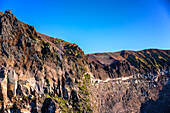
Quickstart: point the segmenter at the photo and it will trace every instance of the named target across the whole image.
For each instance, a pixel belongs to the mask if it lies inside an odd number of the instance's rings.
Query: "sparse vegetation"
[[[78,82],[77,84],[79,89],[79,92],[78,92],[81,96],[79,104],[80,106],[79,105],[80,112],[92,112],[92,111],[89,105],[89,97],[90,93],[89,92],[89,88],[88,90],[90,83],[89,85],[90,81],[90,75],[89,74],[85,74],[84,77],[83,79],[83,77],[81,78],[82,82]]]
[[[0,16],[4,14],[3,12],[0,12]]]

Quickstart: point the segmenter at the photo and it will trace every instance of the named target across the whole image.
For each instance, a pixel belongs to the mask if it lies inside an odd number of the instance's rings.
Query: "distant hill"
[[[157,73],[157,74],[161,72],[161,70],[169,70],[170,62],[170,50],[149,49],[138,51],[131,51],[125,50],[117,52],[109,53],[97,53],[86,55],[88,56],[88,60],[95,65],[98,68],[94,69],[100,71],[99,75],[100,75],[100,78],[105,78],[105,75],[109,75],[111,78],[124,76],[128,76],[133,75],[139,73],[143,74],[152,73]],[[101,71],[102,69],[103,71],[102,73]]]

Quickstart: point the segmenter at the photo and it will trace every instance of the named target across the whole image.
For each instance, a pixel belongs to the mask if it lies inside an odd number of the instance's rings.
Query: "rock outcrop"
[[[43,34],[36,32],[35,28],[18,20],[11,12],[9,9],[4,14],[0,12],[0,112],[5,113],[44,113],[71,112],[144,112],[150,110],[145,106],[150,105],[150,99],[159,100],[159,93],[164,86],[169,87],[168,83],[169,79],[170,54],[170,50],[160,50],[152,49],[140,51],[123,51],[114,53],[110,53],[85,55],[83,51],[75,44],[70,43],[57,38],[53,38]],[[164,90],[161,94],[161,98],[165,99],[165,106],[168,106],[169,98],[168,92]],[[162,97],[166,93],[166,98]],[[164,111],[168,111],[165,107]]]
[[[62,104],[57,106],[55,105],[55,109],[63,109],[64,106],[66,111],[69,110],[65,108],[67,108],[78,101],[78,99],[71,99],[74,98],[79,98],[77,94],[77,85],[75,85],[75,78],[80,79],[87,69],[84,67],[87,65],[87,61],[83,51],[75,44],[69,43],[64,41],[60,39],[49,37],[40,33],[36,32],[34,27],[21,22],[8,10],[0,18],[0,58],[1,82],[0,80],[1,90],[0,94],[1,96],[1,108],[3,112],[7,111],[8,109],[12,109],[15,103],[15,108],[22,110],[24,108],[31,111],[41,112],[41,107],[49,103],[49,100],[46,101],[42,100],[48,97],[55,98],[59,98],[57,102]],[[76,110],[80,110],[81,106],[80,105],[78,109],[78,104],[73,107],[69,109]],[[18,105],[22,103],[25,103],[24,105]],[[57,103],[53,100],[55,104],[56,104]],[[28,101],[26,103],[24,101]]]

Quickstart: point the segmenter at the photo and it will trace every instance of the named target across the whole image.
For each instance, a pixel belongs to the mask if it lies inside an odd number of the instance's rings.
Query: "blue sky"
[[[6,10],[10,8],[12,12],[19,20],[31,25],[35,26],[37,31],[50,36],[63,39],[64,40],[73,43],[75,43],[81,47],[86,54],[90,53],[103,52],[113,52],[123,50],[139,50],[151,48],[170,49],[170,0],[0,0],[0,11],[4,12]]]

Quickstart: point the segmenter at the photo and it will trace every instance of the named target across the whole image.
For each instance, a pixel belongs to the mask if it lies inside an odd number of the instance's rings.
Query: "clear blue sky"
[[[60,38],[64,40],[69,42],[78,44],[82,48],[85,53],[104,52],[112,52],[122,50],[138,50],[150,48],[170,49],[170,0],[0,0],[0,11],[4,12],[5,10],[10,9],[15,16],[20,20],[28,24],[35,26],[37,31],[48,35],[54,37]]]

